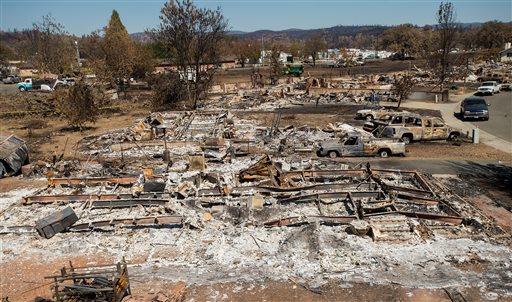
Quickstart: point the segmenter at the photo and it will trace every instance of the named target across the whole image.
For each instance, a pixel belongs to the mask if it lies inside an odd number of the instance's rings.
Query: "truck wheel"
[[[379,152],[380,157],[383,158],[387,158],[389,155],[389,151],[385,149],[381,150]]]
[[[406,144],[410,144],[412,140],[412,139],[409,135],[406,135],[402,136],[402,141]]]
[[[457,139],[459,136],[459,134],[457,133],[450,133],[449,138],[448,136],[448,140],[452,141]]]
[[[19,87],[20,92],[24,92],[25,90],[25,88],[23,87]]]
[[[330,158],[334,158],[338,157],[338,153],[335,151],[330,151],[328,154]]]
[[[368,115],[365,117],[366,121],[371,121],[375,118],[371,115],[372,114]]]

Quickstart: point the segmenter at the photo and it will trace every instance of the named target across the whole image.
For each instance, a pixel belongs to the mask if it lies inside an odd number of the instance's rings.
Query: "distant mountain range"
[[[248,32],[234,30],[227,33],[230,35],[237,36],[243,39],[247,38],[254,40],[259,40],[263,38],[264,40],[275,39],[294,39],[303,40],[315,36],[322,35],[328,44],[336,44],[338,37],[342,35],[349,36],[354,36],[358,34],[369,35],[380,35],[387,29],[391,28],[391,26],[373,25],[353,25],[351,26],[339,25],[327,28],[311,29],[300,29],[294,28],[283,30],[273,31],[275,30],[260,30]],[[4,32],[0,31],[0,41],[5,42],[14,40],[20,37],[21,32]],[[130,35],[133,40],[139,42],[146,42],[151,40],[147,33],[143,32],[131,33]],[[473,23],[461,23],[460,25],[465,28],[470,27],[479,27],[482,23],[475,22]]]
[[[238,36],[243,39],[247,38],[252,40],[269,39],[294,39],[303,40],[315,36],[322,35],[328,44],[336,44],[338,37],[342,35],[349,36],[354,36],[358,34],[369,35],[380,35],[387,29],[391,28],[393,26],[371,25],[353,25],[351,26],[339,25],[327,28],[311,29],[300,29],[294,28],[276,31],[272,30],[260,30],[249,32],[234,30],[228,32],[228,35]],[[143,32],[129,34],[136,41],[142,42],[150,40],[147,34]],[[471,23],[463,23],[459,24],[464,28],[473,27],[478,27],[483,23],[476,22]],[[436,25],[428,25],[432,27]]]
[[[380,35],[391,26],[372,25],[350,26],[340,26],[342,25],[328,28],[312,29],[298,29],[294,28],[290,29],[276,31],[270,30],[260,30],[251,32],[237,31],[229,31],[228,35],[238,36],[243,39],[247,38],[254,40],[258,40],[262,38],[267,39],[294,39],[303,40],[314,36],[321,35],[325,38],[327,43],[334,42],[337,37],[341,35],[347,35],[354,36],[357,34]],[[142,42],[150,39],[147,34],[143,32],[130,34],[130,35],[134,41]]]

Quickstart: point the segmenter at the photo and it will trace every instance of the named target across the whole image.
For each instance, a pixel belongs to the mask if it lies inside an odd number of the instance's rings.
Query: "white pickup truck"
[[[476,93],[485,95],[487,94],[492,95],[496,93],[499,93],[501,89],[501,85],[497,83],[499,82],[494,81],[485,81],[487,82],[483,82],[478,88]]]

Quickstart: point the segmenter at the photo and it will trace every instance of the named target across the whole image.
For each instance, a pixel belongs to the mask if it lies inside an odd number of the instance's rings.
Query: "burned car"
[[[14,175],[20,172],[22,166],[29,163],[29,159],[28,148],[23,140],[13,135],[5,135],[0,133],[0,178],[7,176]]]
[[[382,129],[388,125],[403,125],[409,123],[414,119],[421,118],[421,115],[414,113],[404,111],[402,112],[394,112],[381,116],[379,120],[366,121],[363,127],[364,130],[372,133],[378,131]]]
[[[349,132],[340,139],[330,141],[326,141],[319,144],[317,148],[317,156],[328,156],[332,158],[347,156],[379,156],[384,158],[393,155],[405,155],[405,143],[396,140],[384,139],[379,139],[372,136],[362,134],[354,131],[355,132]]]
[[[382,107],[376,106],[378,107],[368,108],[362,109],[357,111],[356,114],[355,118],[358,119],[365,119],[369,121],[376,119],[380,119],[382,117],[391,113],[402,112],[406,112],[408,111],[403,111],[394,107]]]
[[[377,137],[393,138],[400,139],[407,144],[413,141],[434,140],[453,140],[460,136],[460,131],[447,126],[442,118],[436,117],[422,117],[420,118],[416,118],[406,119],[403,124],[395,125],[390,124],[385,126],[377,132],[374,132]]]

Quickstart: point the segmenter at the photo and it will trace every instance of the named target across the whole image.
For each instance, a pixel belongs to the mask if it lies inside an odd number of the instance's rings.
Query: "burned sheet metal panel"
[[[38,233],[43,237],[48,239],[53,237],[56,234],[63,231],[78,221],[78,218],[73,210],[69,207],[68,207],[60,211],[52,214],[38,221],[37,222],[35,227]]]
[[[3,175],[12,173],[13,174],[19,171],[24,164],[28,163],[29,157],[28,148],[23,140],[13,135],[8,135],[0,134],[0,164],[4,165],[4,169],[0,168],[0,179]]]

